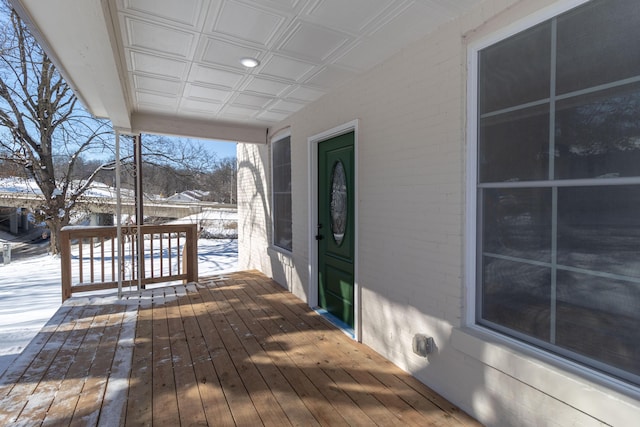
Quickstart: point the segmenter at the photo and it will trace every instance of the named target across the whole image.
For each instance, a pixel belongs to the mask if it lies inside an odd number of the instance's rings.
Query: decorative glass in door
[[[344,238],[347,224],[348,212],[348,200],[347,183],[343,163],[339,160],[334,163],[332,172],[331,181],[330,210],[331,218],[331,229],[335,243],[340,246]]]

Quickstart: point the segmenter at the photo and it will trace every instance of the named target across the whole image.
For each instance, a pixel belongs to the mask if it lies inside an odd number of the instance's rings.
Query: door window
[[[348,215],[348,199],[347,184],[344,167],[341,161],[336,161],[333,167],[331,179],[331,194],[330,199],[331,227],[332,233],[336,244],[341,245],[345,235]]]

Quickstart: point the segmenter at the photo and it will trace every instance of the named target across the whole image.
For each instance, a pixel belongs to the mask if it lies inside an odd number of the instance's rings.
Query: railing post
[[[185,253],[183,253],[183,271],[186,271],[187,277],[185,282],[196,282],[198,279],[198,259],[197,252],[198,226],[195,224],[191,224],[187,226],[186,237]]]
[[[145,268],[145,251],[144,234],[145,226],[141,223],[136,225],[136,237],[135,235],[136,243],[136,257],[137,261],[136,264],[137,268],[136,271],[137,275],[136,278],[138,286],[142,289],[145,289],[146,287],[143,283],[146,277]]]
[[[61,270],[62,292],[62,302],[71,297],[71,245],[69,231],[62,229],[60,232],[61,256]]]

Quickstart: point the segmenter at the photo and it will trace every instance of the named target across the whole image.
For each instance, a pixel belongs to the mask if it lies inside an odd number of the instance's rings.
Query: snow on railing
[[[86,227],[64,227],[60,234],[61,248],[62,301],[70,298],[75,293],[118,288],[117,268],[119,263],[123,287],[145,286],[151,284],[180,281],[187,282],[197,281],[198,276],[197,253],[197,224],[181,224],[179,225],[142,225],[141,230],[141,244],[138,244],[138,227],[134,225],[122,227],[121,250],[121,258],[118,264],[117,231],[116,226]],[[138,252],[139,247],[143,249],[142,253]]]

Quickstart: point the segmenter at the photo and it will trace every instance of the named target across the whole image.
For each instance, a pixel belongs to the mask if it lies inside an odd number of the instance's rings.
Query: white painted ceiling
[[[126,129],[136,129],[136,117],[141,126],[162,128],[162,123],[199,123],[222,124],[236,128],[265,129],[388,58],[408,44],[424,36],[477,4],[479,0],[125,0],[11,0],[18,11],[27,20],[83,101],[95,115],[110,117],[116,126]],[[256,57],[261,64],[253,69],[246,68],[238,61],[243,57]],[[173,126],[177,129],[166,133],[187,133],[189,126]],[[228,139],[222,131],[217,137]]]

